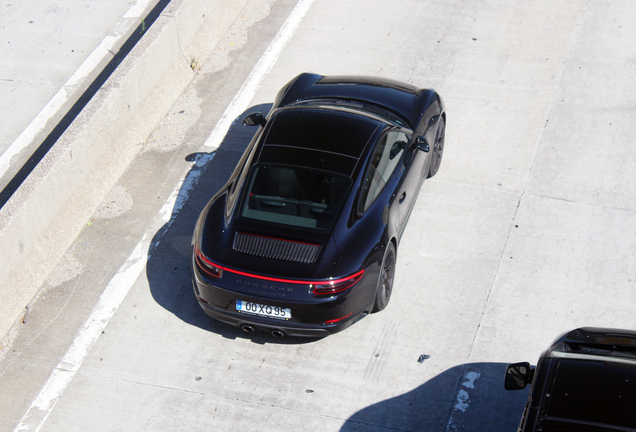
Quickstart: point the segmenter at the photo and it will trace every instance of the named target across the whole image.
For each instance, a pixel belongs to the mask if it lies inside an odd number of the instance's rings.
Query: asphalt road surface
[[[453,1],[253,0],[147,143],[145,148],[100,207],[51,277],[4,349],[0,365],[0,430],[82,431],[253,430],[266,431],[515,431],[528,391],[505,392],[502,374],[508,362],[533,361],[559,334],[580,326],[636,328],[633,306],[636,302],[636,185],[631,178],[636,169],[632,140],[636,94],[636,4],[631,1]],[[303,70],[324,74],[359,74],[389,77],[438,90],[447,105],[446,149],[439,174],[425,182],[399,248],[394,294],[386,311],[368,316],[344,332],[320,340],[276,339],[267,334],[248,334],[209,319],[200,309],[193,296],[189,272],[190,239],[196,217],[211,195],[224,183],[254,131],[235,122],[219,143],[209,137],[229,106],[230,121],[245,111],[266,110],[280,87]],[[258,70],[263,81],[247,80],[260,59],[272,65]],[[271,42],[282,41],[277,51],[268,50]],[[235,102],[238,93],[248,102]]]

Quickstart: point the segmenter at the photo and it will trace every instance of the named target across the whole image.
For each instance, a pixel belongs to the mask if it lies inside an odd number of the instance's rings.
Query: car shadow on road
[[[146,269],[151,293],[157,303],[185,322],[226,338],[247,338],[258,344],[270,343],[289,344],[310,342],[317,339],[282,338],[278,339],[264,332],[249,334],[235,327],[216,321],[205,314],[195,299],[190,271],[191,238],[198,216],[211,197],[226,183],[241,156],[256,132],[257,127],[244,127],[241,120],[248,114],[257,111],[266,114],[270,111],[272,104],[264,104],[249,108],[233,122],[227,134],[218,149],[210,153],[198,153],[187,155],[186,160],[194,163],[181,187],[170,220],[155,235],[152,240]]]
[[[505,391],[503,383],[506,363],[471,363],[446,370],[408,393],[376,403],[357,412],[347,419],[339,432],[370,431],[385,431],[389,430],[408,431],[453,432],[466,431],[515,432],[518,427],[528,394],[528,389],[521,391]],[[426,360],[421,366],[425,368],[430,360]]]

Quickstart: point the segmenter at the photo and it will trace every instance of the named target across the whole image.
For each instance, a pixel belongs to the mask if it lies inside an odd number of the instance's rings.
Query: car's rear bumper
[[[368,314],[365,312],[361,312],[337,323],[333,324],[316,325],[297,323],[292,323],[282,320],[273,319],[236,312],[232,312],[218,309],[208,304],[197,295],[197,299],[200,305],[206,314],[215,319],[230,325],[236,326],[247,332],[262,331],[266,331],[277,337],[287,336],[300,337],[324,337],[341,331],[347,328]]]
[[[195,268],[193,272],[193,286],[195,295],[200,305],[206,314],[219,321],[239,327],[246,331],[260,330],[270,332],[282,332],[285,336],[322,337],[342,331],[368,314],[373,303],[363,295],[364,303],[360,303],[360,297],[364,292],[356,293],[352,296],[342,296],[331,299],[323,299],[316,303],[299,302],[255,296],[227,290],[211,284],[203,278]],[[237,300],[287,308],[291,309],[292,319],[286,320],[266,317],[237,311],[236,306]],[[273,334],[280,337],[280,333]]]

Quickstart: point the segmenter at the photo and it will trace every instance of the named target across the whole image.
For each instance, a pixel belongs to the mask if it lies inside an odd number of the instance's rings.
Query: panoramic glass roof
[[[279,145],[314,149],[359,158],[368,141],[380,123],[362,116],[343,112],[320,109],[302,108],[300,109],[284,110],[277,114],[265,140],[265,145]]]

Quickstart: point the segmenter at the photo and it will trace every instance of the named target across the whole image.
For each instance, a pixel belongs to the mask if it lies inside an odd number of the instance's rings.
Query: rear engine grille
[[[315,262],[320,251],[320,245],[311,244],[289,241],[254,235],[237,232],[234,238],[233,249],[239,252],[269,258],[304,263],[311,263]]]

